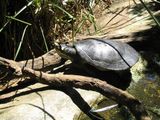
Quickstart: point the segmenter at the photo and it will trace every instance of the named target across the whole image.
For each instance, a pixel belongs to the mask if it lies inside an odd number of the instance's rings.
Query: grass
[[[97,4],[92,1],[88,2],[81,0],[76,1],[70,0],[65,4],[59,1],[51,0],[46,1],[36,0],[29,1],[29,2],[25,1],[17,3],[17,5],[15,1],[9,1],[8,4],[5,0],[1,0],[1,8],[4,8],[1,17],[0,25],[2,26],[0,29],[0,51],[2,51],[0,55],[5,57],[17,60],[21,60],[26,59],[37,57],[52,49],[52,44],[55,40],[59,40],[60,42],[73,40],[79,34],[86,34],[91,35],[90,28],[91,24],[93,27],[95,32],[93,33],[95,34],[99,32],[100,28],[97,27],[97,25],[94,13],[94,3],[96,7],[96,5],[100,3],[103,4],[102,1],[97,2]],[[144,7],[148,12],[157,25],[160,26],[159,22],[152,13],[145,3],[141,0],[140,1]],[[14,8],[10,10],[8,9],[13,3],[16,4]],[[110,20],[114,20],[114,16],[113,18]]]

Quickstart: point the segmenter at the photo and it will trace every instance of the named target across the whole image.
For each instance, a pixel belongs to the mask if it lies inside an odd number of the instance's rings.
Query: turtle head
[[[64,44],[55,43],[54,45],[57,52],[62,58],[69,59],[72,61],[73,61],[73,60],[76,55],[76,49],[75,49],[73,44],[69,43],[62,43]]]

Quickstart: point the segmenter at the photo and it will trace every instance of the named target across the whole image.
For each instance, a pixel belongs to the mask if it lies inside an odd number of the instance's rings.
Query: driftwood
[[[127,92],[117,88],[111,85],[104,81],[95,78],[82,76],[78,75],[72,75],[52,74],[48,74],[41,71],[46,71],[51,65],[52,67],[59,64],[61,62],[61,58],[56,54],[54,50],[53,50],[48,53],[34,60],[30,60],[19,62],[14,61],[10,60],[0,57],[0,67],[4,69],[14,73],[15,76],[20,77],[36,78],[38,82],[49,85],[50,86],[63,87],[73,87],[96,91],[109,98],[123,105],[127,106],[132,113],[136,118],[138,120],[151,120],[151,119],[145,109],[141,102],[139,101],[133,96]],[[40,71],[36,71],[36,70],[40,70]]]

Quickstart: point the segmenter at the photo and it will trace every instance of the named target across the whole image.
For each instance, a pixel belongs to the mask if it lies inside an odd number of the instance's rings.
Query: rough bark
[[[59,65],[62,61],[61,57],[56,53],[55,49],[52,50],[45,54],[37,58],[23,61],[18,62],[18,64],[22,69],[22,67],[33,68],[31,69],[46,71],[52,69],[50,68],[54,68],[54,67]]]
[[[2,57],[0,57],[0,70],[5,71],[9,74],[10,72],[11,74],[12,75],[7,75],[10,77],[8,77],[3,78],[2,76],[3,80],[3,81],[7,81],[8,82],[4,85],[0,85],[0,87],[1,91],[7,88],[13,87],[18,85],[16,84],[23,81],[21,70],[23,67],[32,68],[32,69],[44,71],[44,72],[49,71],[63,62],[63,61],[59,55],[55,52],[55,49],[54,49],[45,54],[37,58],[33,59],[26,60],[17,62],[12,60],[6,59]],[[12,74],[13,72],[15,74]],[[19,78],[21,79],[18,79]]]

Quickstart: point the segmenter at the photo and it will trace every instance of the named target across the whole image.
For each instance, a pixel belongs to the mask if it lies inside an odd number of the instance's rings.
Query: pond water
[[[146,109],[153,120],[160,120],[160,74],[158,68],[160,69],[160,60],[158,55],[152,55],[151,58],[152,56],[151,60],[150,58],[145,59],[141,58],[140,59],[135,66],[133,66],[131,70],[132,76],[132,81],[127,89],[128,92],[134,96],[143,103],[146,108]],[[105,120],[135,120],[135,119],[130,113],[127,108],[123,106],[124,107],[116,107],[108,111],[103,112],[99,113],[99,114],[105,118]],[[115,104],[115,102],[110,100],[106,98],[105,98],[99,102],[96,107],[97,109],[99,108],[103,108],[103,107]],[[80,118],[79,120],[90,120],[87,116],[83,114]]]

